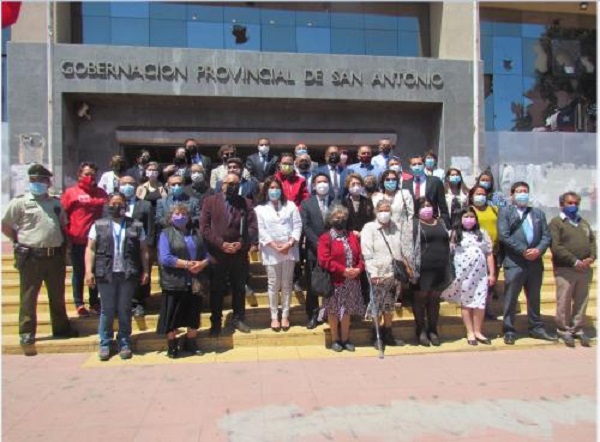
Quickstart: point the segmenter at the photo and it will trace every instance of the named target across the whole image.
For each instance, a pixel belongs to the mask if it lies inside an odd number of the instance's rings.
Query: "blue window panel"
[[[296,52],[296,28],[291,26],[279,27],[280,26],[263,25],[261,38],[263,51],[282,52]]]
[[[335,54],[350,54],[365,55],[365,34],[364,30],[350,29],[331,29],[331,52]]]
[[[157,47],[178,47],[180,48],[187,47],[187,40],[186,36],[187,32],[187,23],[183,20],[168,20],[150,19],[150,46]]]
[[[420,30],[419,21],[418,17],[414,16],[402,16],[397,18],[397,27],[399,31],[406,31],[419,32]]]
[[[521,23],[511,23],[497,22],[493,22],[493,36],[510,36],[521,37]]]
[[[496,131],[510,131],[515,125],[515,121],[516,117],[512,110],[513,104],[523,104],[523,89],[522,80],[515,81],[515,76],[511,75],[494,75],[494,109],[495,113],[494,126]]]
[[[494,124],[494,97],[491,93],[485,100],[485,131],[495,131]]]
[[[364,15],[356,13],[347,13],[335,12],[331,14],[331,28],[357,29],[364,29]]]
[[[106,16],[104,17],[110,16],[111,11],[109,2],[84,1],[80,4],[82,4],[82,15],[85,16]]]
[[[490,36],[481,36],[481,44],[480,48],[481,52],[481,58],[484,63],[484,73],[493,73],[493,38]]]
[[[261,17],[261,23],[264,25],[287,26],[295,26],[295,11],[289,11],[266,9],[261,9],[260,13]]]
[[[522,39],[515,37],[493,37],[493,70],[494,74],[517,75],[522,75]]]
[[[365,14],[364,18],[365,22],[364,25],[365,29],[382,30],[397,30],[397,17],[388,15],[378,14]]]
[[[533,100],[524,95],[528,93],[528,92],[531,93],[535,90],[536,86],[536,77],[524,76],[522,77],[523,83],[523,102],[526,109],[528,105],[529,105],[533,104]]]
[[[259,8],[253,7],[224,7],[224,23],[253,24],[260,24],[260,12]]]
[[[483,35],[493,35],[493,22],[488,20],[481,20],[480,23],[480,34]]]
[[[365,30],[366,44],[366,54],[369,55],[392,56],[396,56],[398,52],[398,40],[396,31],[382,30]]]
[[[523,23],[522,26],[522,37],[536,38],[534,39],[540,38],[542,34],[544,34],[546,30],[546,26],[541,24]]]
[[[143,46],[149,46],[149,20],[145,19],[117,18],[113,18],[111,22],[111,42],[116,45]]]
[[[296,36],[297,52],[302,53],[318,53],[327,54],[331,53],[331,30],[328,28],[304,27],[298,26],[296,29]]]
[[[184,4],[172,2],[168,3],[158,2],[150,2],[150,18],[160,19],[177,20],[186,20],[186,14],[187,12],[186,5]]]
[[[111,16],[114,17],[139,18],[149,18],[149,4],[146,2],[122,2],[110,2],[111,12]]]
[[[421,55],[420,38],[419,34],[415,32],[408,32],[398,31],[398,55],[408,57],[417,57]]]
[[[296,25],[299,27],[330,27],[330,15],[328,12],[306,11],[296,11]]]
[[[187,4],[187,20],[194,22],[211,22],[222,23],[224,20],[224,14],[223,7],[219,6],[213,6],[195,5]]]
[[[99,17],[92,16],[88,17],[83,17],[83,44],[111,44],[111,19],[108,17]]]
[[[224,40],[224,29],[225,27],[223,23],[190,22],[187,22],[187,46],[191,48],[222,49],[225,47]]]
[[[224,38],[225,40],[225,49],[244,50],[260,51],[261,47],[261,26],[254,24],[242,24],[247,28],[246,35],[248,39],[246,43],[238,44],[234,43],[236,39],[233,34],[233,24],[226,23],[224,28],[225,32]]]

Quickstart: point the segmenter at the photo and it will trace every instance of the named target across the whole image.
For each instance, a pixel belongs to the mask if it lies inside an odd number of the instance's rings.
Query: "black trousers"
[[[234,320],[244,320],[245,316],[245,286],[249,270],[249,266],[247,254],[246,252],[222,259],[221,258],[219,263],[212,265],[211,274],[211,289],[210,293],[211,321],[212,324],[220,324],[222,319],[223,305],[223,300],[227,292],[227,288],[226,281],[229,280],[231,286],[233,314]]]
[[[316,261],[307,259],[305,266],[306,280],[307,285],[306,296],[306,301],[305,305],[306,313],[309,318],[313,315],[317,313],[319,308],[319,300],[317,295],[315,291],[313,290],[311,280],[312,282],[312,274],[317,264]]]
[[[151,279],[152,267],[156,264],[157,260],[157,248],[154,246],[149,246],[149,276],[150,280],[148,284],[144,285],[138,284],[135,293],[133,297],[132,302],[133,307],[136,307],[138,305],[145,306],[145,301],[151,294],[151,285],[152,287]]]
[[[433,333],[438,334],[437,329],[440,307],[440,292],[430,292],[416,291],[414,295],[413,310],[415,325],[415,332],[418,337],[422,331],[426,331],[428,334]]]

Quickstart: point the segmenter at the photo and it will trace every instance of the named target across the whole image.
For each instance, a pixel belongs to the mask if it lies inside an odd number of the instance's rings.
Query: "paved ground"
[[[244,361],[187,358],[172,362],[161,355],[137,356],[129,363],[115,360],[101,366],[91,354],[22,356],[4,356],[2,363],[2,440],[11,442],[39,440],[62,441],[80,438],[86,441],[230,441],[234,442],[341,441],[524,441],[575,440],[579,442],[596,440],[596,347],[569,349],[558,345],[519,350],[387,356],[383,361],[372,356],[349,355],[272,360],[259,357]]]

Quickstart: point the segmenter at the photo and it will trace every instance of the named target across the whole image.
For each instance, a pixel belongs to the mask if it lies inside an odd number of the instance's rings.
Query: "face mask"
[[[412,173],[416,176],[420,176],[424,173],[424,169],[423,165],[417,165],[413,166],[410,166]]]
[[[485,195],[474,195],[473,198],[473,204],[478,207],[480,207],[486,204],[487,198]]]
[[[365,190],[372,193],[373,191],[374,193],[377,189],[377,184],[373,183],[371,184],[365,184]]]
[[[397,180],[394,180],[390,181],[384,181],[384,186],[385,190],[389,191],[393,191],[397,189]]]
[[[372,156],[370,155],[364,155],[359,157],[359,161],[362,163],[369,164],[371,161]]]
[[[300,156],[308,153],[306,149],[300,149],[296,151],[296,157],[299,157]]]
[[[183,194],[184,190],[182,185],[181,184],[177,184],[170,187],[170,190],[175,197],[179,197]]]
[[[126,169],[120,165],[112,167],[112,170],[114,173],[119,174],[124,170]]]
[[[134,196],[135,188],[133,185],[129,184],[124,184],[119,187],[119,191],[124,194],[127,199],[129,199],[133,197]]]
[[[95,186],[96,182],[95,177],[90,175],[86,175],[88,176],[82,176],[79,180],[78,182],[80,187],[84,190],[88,191],[93,187]]]
[[[425,161],[425,165],[428,169],[432,169],[435,165],[435,160],[432,158],[426,158]]]
[[[307,161],[300,161],[298,165],[298,167],[299,169],[304,171],[309,170],[310,166],[310,163]]]
[[[564,206],[562,210],[565,215],[569,218],[572,219],[576,219],[579,208],[576,206],[568,205],[570,206]]]
[[[491,188],[491,182],[485,181],[479,181],[479,185],[485,189],[488,190]]]
[[[462,218],[462,224],[463,228],[467,230],[471,230],[476,224],[476,219],[474,218],[469,217],[467,218]]]
[[[108,212],[113,218],[117,218],[121,217],[125,215],[125,208],[121,205],[115,205],[113,206],[108,206]]]
[[[236,183],[237,184],[228,184],[226,187],[226,193],[227,197],[232,197],[239,194],[240,184]]]
[[[293,166],[294,165],[285,164],[281,164],[280,167],[281,172],[285,175],[291,174],[294,171]]]
[[[272,201],[276,201],[280,200],[281,196],[281,189],[277,188],[278,189],[268,189],[268,195],[270,200]]]
[[[348,156],[347,154],[346,154],[341,154],[340,157],[340,161],[345,164],[346,162],[347,164]]]
[[[33,183],[29,183],[29,187],[30,191],[33,195],[40,196],[46,194],[48,189],[48,184],[39,182],[31,182]]]
[[[184,157],[175,157],[174,162],[174,164],[180,166],[186,164],[186,158]]]
[[[203,182],[204,180],[204,174],[200,172],[195,172],[191,174],[191,180],[195,183]]]
[[[419,210],[419,217],[423,220],[428,220],[432,219],[433,215],[433,207],[425,207]]]
[[[140,159],[141,164],[145,165],[146,164],[150,161],[150,157],[148,156],[142,156]]]
[[[146,177],[151,178],[157,178],[159,176],[159,172],[157,171],[151,170],[147,170],[146,173]]]
[[[328,160],[329,164],[337,165],[340,161],[340,154],[336,152],[332,152],[330,155]]]
[[[338,230],[342,230],[345,228],[346,224],[346,219],[337,219],[331,221],[331,225],[334,229]]]
[[[401,173],[402,169],[400,165],[393,165],[389,167],[389,169],[394,171],[398,173]]]
[[[529,200],[529,193],[516,193],[514,196],[515,202],[518,204],[516,205],[524,206],[528,204]]]
[[[187,215],[179,214],[173,214],[171,218],[171,220],[174,226],[181,229],[185,227],[187,225],[189,218]]]
[[[362,186],[358,185],[355,185],[349,188],[349,193],[352,195],[361,195],[363,190]]]
[[[259,145],[258,148],[259,153],[263,155],[267,155],[269,153],[270,147],[269,145]]]
[[[459,184],[461,181],[461,177],[457,175],[452,175],[448,177],[449,182],[453,184]]]
[[[329,184],[327,183],[322,182],[315,185],[316,193],[322,196],[327,195],[329,192]]]
[[[381,148],[381,152],[385,154],[386,155],[388,155],[391,151],[391,146],[388,146]]]
[[[391,218],[391,213],[389,212],[378,212],[377,215],[377,220],[382,224],[388,224]]]

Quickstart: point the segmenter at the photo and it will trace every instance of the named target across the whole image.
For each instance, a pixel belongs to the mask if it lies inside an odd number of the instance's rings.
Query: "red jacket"
[[[282,182],[282,192],[288,200],[294,202],[300,210],[300,208],[302,201],[306,200],[310,195],[308,191],[305,178],[301,177],[295,172],[289,175],[285,175],[278,171],[274,176]]]
[[[331,277],[334,284],[338,285],[344,282],[345,278],[342,273],[346,270],[346,258],[342,240],[331,240],[330,230],[328,230],[319,237],[317,254],[319,265],[331,273]],[[360,268],[362,273],[365,269],[365,267],[361,251],[359,238],[353,233],[348,231],[348,241],[353,254],[352,268]]]
[[[104,206],[108,200],[107,192],[98,187],[94,187],[89,194],[77,184],[65,190],[61,198],[61,203],[68,217],[69,222],[66,229],[66,233],[73,244],[83,245],[87,244],[88,238],[87,237],[92,224],[102,216]]]

